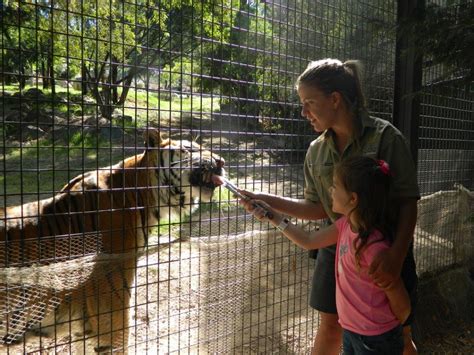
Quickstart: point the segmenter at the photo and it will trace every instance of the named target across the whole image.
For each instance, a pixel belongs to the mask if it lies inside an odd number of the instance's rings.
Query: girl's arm
[[[304,230],[291,222],[289,222],[288,226],[282,233],[289,239],[299,246],[303,248],[308,250],[317,249],[323,248],[337,243],[338,233],[337,227],[333,224],[328,227],[309,233]],[[270,223],[276,227],[278,224],[273,222],[273,219]]]
[[[338,233],[337,227],[334,224],[318,231],[308,232],[289,221],[288,225],[282,232],[286,237],[302,248],[310,250],[313,249],[317,249],[329,246],[337,243]],[[254,207],[251,211],[254,216],[261,221],[267,221],[277,228],[284,218],[281,214],[272,209],[268,204],[261,200],[252,201]],[[273,215],[272,219],[267,219],[268,211]]]
[[[399,320],[402,326],[408,318],[410,314],[411,310],[411,305],[409,296],[407,291],[400,277],[387,287],[383,289],[389,301],[390,306],[393,313]]]
[[[316,220],[326,218],[328,217],[321,203],[310,202],[309,200],[288,198],[270,194],[262,193],[253,193],[242,189],[238,190],[243,194],[249,197],[249,200],[240,200],[240,202],[247,211],[251,212],[253,211],[252,200],[260,200],[265,202],[278,212],[297,218],[307,220]]]

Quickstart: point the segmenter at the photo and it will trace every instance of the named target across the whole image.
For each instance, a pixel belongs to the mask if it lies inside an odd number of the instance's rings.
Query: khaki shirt
[[[348,144],[343,153],[339,154],[334,141],[332,130],[327,130],[311,143],[308,149],[304,163],[305,185],[304,197],[308,200],[321,203],[330,219],[334,221],[340,216],[332,211],[332,203],[329,188],[332,184],[333,166],[343,159],[357,155],[362,155],[385,160],[389,165],[393,174],[391,199],[403,197],[420,198],[417,182],[416,169],[406,140],[400,131],[387,121],[364,114],[362,118],[362,129],[358,145],[353,141]]]

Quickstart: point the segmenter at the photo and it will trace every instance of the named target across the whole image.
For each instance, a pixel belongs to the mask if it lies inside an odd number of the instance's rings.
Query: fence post
[[[410,42],[414,39],[410,38],[409,32],[401,28],[406,23],[418,19],[424,9],[425,0],[397,0],[397,33],[395,59],[394,99],[393,116],[393,124],[402,132],[409,142],[411,151],[415,164],[417,163],[418,137],[418,131],[420,112],[420,96],[422,73],[422,57],[416,54],[414,45]]]

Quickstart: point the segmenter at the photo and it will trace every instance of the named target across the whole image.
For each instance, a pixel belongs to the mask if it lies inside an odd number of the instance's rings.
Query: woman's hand
[[[390,248],[381,252],[377,255],[376,255],[371,264],[369,270],[369,274],[372,278],[375,284],[384,289],[389,288],[393,282],[395,282],[400,276],[404,258]]]

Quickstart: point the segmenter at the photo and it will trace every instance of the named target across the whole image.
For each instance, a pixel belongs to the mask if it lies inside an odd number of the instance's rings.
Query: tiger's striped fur
[[[215,187],[211,179],[212,174],[222,175],[224,162],[222,158],[202,148],[195,142],[180,140],[164,139],[158,130],[148,128],[145,137],[147,147],[143,153],[128,158],[116,164],[77,176],[64,186],[59,193],[50,198],[0,210],[0,242],[5,246],[0,262],[3,267],[23,267],[34,264],[46,264],[74,258],[66,248],[58,249],[58,245],[73,238],[84,240],[85,235],[93,235],[97,240],[95,252],[111,254],[126,253],[146,247],[150,228],[156,226],[159,221],[172,215],[182,215],[183,210],[192,211],[200,200],[210,200]],[[130,258],[103,265],[98,263],[89,279],[78,289],[59,295],[61,299],[65,299],[55,311],[45,315],[41,322],[41,331],[54,330],[51,326],[74,321],[85,321],[81,326],[85,333],[97,337],[95,351],[100,352],[126,348],[128,341],[128,324],[130,300],[130,288],[133,284],[136,264],[136,259]],[[55,290],[49,290],[51,298],[58,294]],[[0,304],[8,301],[0,299]]]

